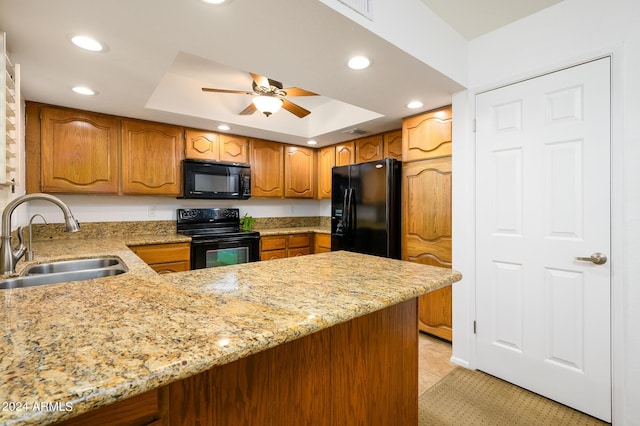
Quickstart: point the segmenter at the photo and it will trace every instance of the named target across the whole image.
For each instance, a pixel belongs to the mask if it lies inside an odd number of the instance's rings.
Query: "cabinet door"
[[[335,146],[329,146],[319,150],[317,156],[317,198],[320,199],[331,199],[332,177],[332,169],[335,165]]]
[[[308,148],[296,146],[287,146],[285,153],[284,171],[285,185],[285,197],[292,198],[315,198],[315,181],[316,177],[315,168],[315,150]]]
[[[380,160],[383,158],[383,139],[382,135],[375,135],[373,136],[359,139],[355,141],[355,162],[358,163]]]
[[[284,197],[284,145],[277,143],[263,140],[251,139],[251,174],[252,180],[251,184],[253,197]]]
[[[355,158],[355,142],[351,141],[352,142],[346,142],[339,144],[335,145],[335,165],[340,166],[354,164]]]
[[[391,132],[385,133],[383,136],[384,154],[384,158],[393,158],[397,160],[402,161],[402,130],[398,130]]]
[[[129,194],[161,195],[176,196],[181,194],[181,162],[183,158],[183,128],[133,120],[123,120],[122,159],[122,193]]]
[[[451,121],[451,106],[419,115],[403,119],[403,133],[402,137],[403,149],[403,162],[413,161],[433,158],[451,155],[452,124]]]
[[[41,115],[41,147],[42,163],[41,168],[42,192],[117,194],[119,189],[118,168],[118,119],[107,115],[63,109],[43,108]]]
[[[185,133],[185,157],[191,159],[197,159],[217,161],[219,160],[219,137],[216,133],[187,129]]]
[[[327,234],[322,234],[316,233],[315,238],[314,253],[322,253],[331,251],[331,235]]]
[[[403,164],[402,195],[403,199],[402,236],[402,251],[404,260],[442,267],[451,267],[451,156]],[[420,297],[419,302],[419,329],[449,340],[452,336],[451,307],[451,290],[441,289]]]
[[[220,161],[242,163],[249,163],[248,154],[248,142],[247,138],[231,135],[219,134],[219,157]]]

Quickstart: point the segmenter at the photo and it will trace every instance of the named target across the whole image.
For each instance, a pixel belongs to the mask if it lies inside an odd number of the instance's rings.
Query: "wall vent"
[[[367,18],[373,20],[372,8],[373,0],[337,0],[340,2]]]
[[[355,135],[363,135],[368,133],[367,131],[356,128],[352,129],[343,131],[343,133]]]

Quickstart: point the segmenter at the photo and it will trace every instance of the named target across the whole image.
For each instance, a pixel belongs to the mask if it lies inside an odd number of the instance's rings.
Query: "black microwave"
[[[221,162],[216,162],[205,160],[199,160],[185,159],[183,162],[183,196],[180,198],[195,199],[248,199],[251,195],[251,173],[249,164]]]

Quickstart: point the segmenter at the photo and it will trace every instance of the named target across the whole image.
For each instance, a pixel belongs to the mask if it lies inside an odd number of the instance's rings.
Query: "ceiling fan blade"
[[[270,87],[269,80],[269,79],[263,76],[252,73],[250,73],[256,85],[268,88]]]
[[[249,115],[253,114],[256,110],[256,108],[252,101],[242,112],[241,110],[240,115]]]
[[[253,94],[253,92],[242,91],[234,90],[219,89],[209,88],[202,88],[202,91],[207,92],[225,93],[240,94]]]
[[[318,96],[318,94],[308,91],[307,90],[295,87],[290,87],[292,88],[287,88],[283,90],[286,92],[287,96]]]
[[[306,116],[311,113],[310,112],[304,108],[286,99],[283,99],[283,103],[282,108],[301,118],[302,118]]]

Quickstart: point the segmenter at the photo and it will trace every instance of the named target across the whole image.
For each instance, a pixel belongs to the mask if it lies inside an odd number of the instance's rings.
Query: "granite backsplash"
[[[64,224],[60,223],[52,224],[32,224],[33,240],[39,240],[56,239],[60,238],[69,239],[80,239],[124,237],[132,235],[164,235],[176,232],[176,221],[170,220],[168,221],[141,221],[119,222],[81,222],[81,231],[74,233],[68,233],[64,231]],[[290,217],[256,218],[255,229],[268,229],[302,227],[309,227],[330,228],[330,217],[313,216],[311,217]],[[25,238],[28,238],[28,229],[25,229]]]

